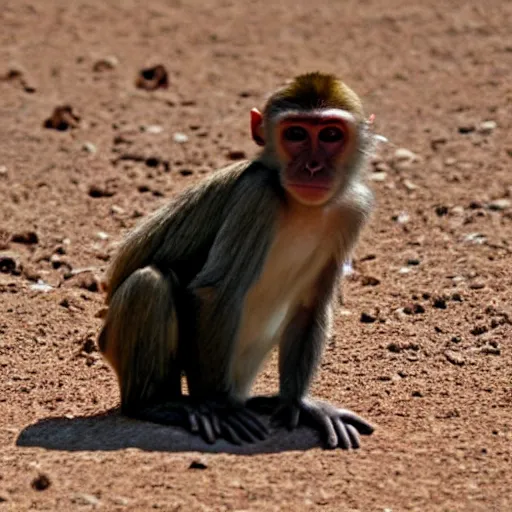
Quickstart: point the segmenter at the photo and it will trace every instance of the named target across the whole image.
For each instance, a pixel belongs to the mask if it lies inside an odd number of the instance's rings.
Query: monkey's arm
[[[232,197],[227,206],[228,214],[211,248],[205,265],[188,287],[194,297],[194,317],[199,319],[189,345],[194,354],[189,358],[190,392],[200,396],[216,394],[231,396],[232,386],[230,371],[234,346],[241,320],[245,295],[254,281],[258,278],[273,238],[280,205],[279,193],[273,183],[269,182],[268,171],[255,165],[239,181],[233,190]]]
[[[153,263],[165,267],[172,267],[175,263],[186,269],[186,274],[194,273],[193,267],[200,263],[202,255],[206,254],[222,224],[225,207],[231,195],[231,191],[240,176],[248,166],[248,162],[242,162],[227,167],[214,173],[212,177],[200,185],[190,189],[167,205],[161,208],[138,225],[125,239],[121,244],[109,268],[107,276],[107,304],[122,283],[137,270]]]
[[[329,448],[359,448],[359,434],[368,435],[374,431],[371,425],[351,411],[337,408],[331,404],[307,398],[307,393],[315,373],[319,365],[329,325],[332,303],[333,290],[340,264],[333,261],[324,269],[319,281],[316,300],[312,306],[300,306],[285,332],[280,347],[279,356],[280,392],[278,397],[255,397],[249,401],[249,407],[260,412],[272,412],[275,420],[292,430],[300,424],[306,424],[320,431],[322,437]]]

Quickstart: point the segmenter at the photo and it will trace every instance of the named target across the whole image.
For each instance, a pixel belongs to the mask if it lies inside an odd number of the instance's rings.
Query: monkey
[[[364,169],[373,146],[373,137],[358,95],[335,75],[317,72],[299,75],[270,95],[261,111],[255,108],[250,111],[251,134],[260,151],[254,159],[237,162],[217,171],[166,204],[139,224],[121,243],[107,272],[106,299],[108,310],[98,337],[99,349],[117,374],[121,398],[121,411],[129,417],[183,428],[212,444],[221,438],[235,444],[264,440],[271,431],[260,415],[270,415],[271,422],[291,429],[308,424],[317,431],[326,448],[359,449],[361,435],[370,435],[375,427],[355,413],[309,397],[308,390],[319,366],[325,341],[330,332],[337,287],[342,276],[343,262],[348,259],[374,207],[374,195],[364,182]],[[250,396],[251,386],[272,348],[278,347],[279,393],[271,396]],[[182,375],[186,380],[188,393],[182,392]]]

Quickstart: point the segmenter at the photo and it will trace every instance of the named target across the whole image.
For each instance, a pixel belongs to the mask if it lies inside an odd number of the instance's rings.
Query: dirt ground
[[[0,511],[43,510],[176,510],[512,511],[512,23],[512,3],[504,0],[408,2],[404,0],[316,1],[155,0],[150,2],[83,0],[0,0]],[[266,94],[291,76],[310,70],[333,71],[360,93],[368,112],[376,115],[375,130],[389,138],[367,172],[379,205],[354,254],[354,272],[343,284],[344,299],[313,390],[315,395],[354,410],[378,426],[358,452],[322,451],[308,433],[275,441],[272,449],[247,454],[201,453],[186,434],[117,417],[118,389],[113,373],[101,359],[94,345],[100,321],[95,315],[104,302],[97,285],[121,236],[144,216],[221,165],[257,151],[249,136],[249,109],[262,106]],[[138,71],[159,63],[168,71],[168,88],[149,91],[134,86]],[[67,131],[44,127],[56,106],[69,105]],[[257,382],[257,391],[272,392],[278,383],[273,359]]]

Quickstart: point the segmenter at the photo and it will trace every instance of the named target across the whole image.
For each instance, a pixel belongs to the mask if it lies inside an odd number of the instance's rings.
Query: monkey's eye
[[[306,140],[308,135],[306,130],[300,126],[289,126],[284,132],[283,136],[285,140],[292,142],[301,142]]]
[[[339,142],[343,140],[344,136],[344,132],[340,128],[334,127],[327,127],[320,131],[319,136],[319,140],[323,142],[330,143]]]

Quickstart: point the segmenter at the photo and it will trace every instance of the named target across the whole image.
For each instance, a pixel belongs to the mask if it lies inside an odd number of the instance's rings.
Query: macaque
[[[110,267],[106,284],[108,310],[98,340],[100,350],[118,375],[122,412],[134,418],[182,427],[212,443],[221,438],[236,444],[264,439],[270,433],[260,414],[270,414],[273,421],[292,429],[303,423],[317,429],[327,448],[358,449],[361,435],[370,435],[374,427],[353,412],[308,397],[308,390],[318,367],[331,324],[332,311],[344,261],[348,259],[373,206],[373,195],[363,182],[363,172],[374,141],[359,97],[345,84],[330,74],[312,73],[300,75],[270,96],[262,111],[251,110],[251,137],[262,150],[254,160],[236,163],[218,171],[201,184],[190,189],[140,224],[122,243]],[[251,386],[268,354],[277,345],[279,352],[279,393],[274,396],[250,397]],[[188,394],[182,393],[181,376],[186,378]]]

